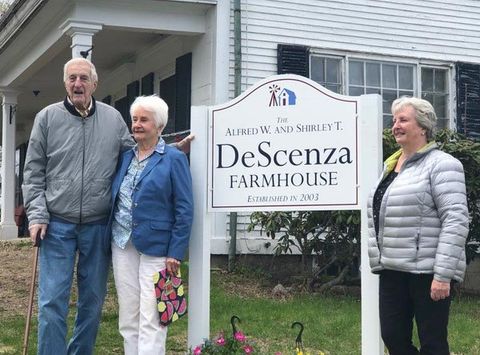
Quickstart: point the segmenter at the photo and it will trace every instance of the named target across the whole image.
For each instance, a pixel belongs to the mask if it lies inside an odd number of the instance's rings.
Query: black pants
[[[449,312],[451,297],[438,301],[433,301],[430,296],[430,291],[433,275],[429,274],[414,274],[389,270],[385,270],[380,273],[379,295],[380,317],[382,338],[388,350],[390,355],[408,355],[412,354],[433,355],[449,355],[449,348],[447,338],[447,332]],[[412,343],[413,318],[415,318],[421,347],[419,351]]]

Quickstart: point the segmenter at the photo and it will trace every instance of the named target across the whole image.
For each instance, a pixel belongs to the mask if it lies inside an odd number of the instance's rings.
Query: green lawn
[[[305,326],[303,337],[306,350],[312,355],[321,350],[328,354],[343,355],[360,354],[360,301],[350,297],[312,295],[300,293],[285,300],[277,300],[270,298],[268,289],[244,276],[219,272],[212,272],[211,313],[211,334],[214,335],[223,329],[230,333],[230,316],[236,314],[242,321],[239,327],[246,333],[247,337],[255,342],[258,354],[273,354],[277,351],[292,355],[297,331],[290,328],[293,321],[301,321]],[[453,301],[450,328],[450,340],[452,353],[465,355],[480,354],[480,299],[475,299],[462,297]],[[117,315],[114,289],[110,283],[109,295],[107,299],[96,349],[96,354],[122,354],[122,342],[117,330]],[[20,354],[22,349],[24,322],[22,315],[0,315],[0,354]],[[184,318],[174,324],[169,330],[167,354],[185,354],[186,348],[187,318]],[[30,354],[34,354],[36,339],[36,323],[34,318],[30,343]]]

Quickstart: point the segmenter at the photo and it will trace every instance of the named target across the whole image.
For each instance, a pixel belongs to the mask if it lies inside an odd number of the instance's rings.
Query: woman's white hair
[[[418,124],[421,128],[425,129],[426,135],[428,141],[432,140],[435,133],[436,125],[437,121],[437,117],[433,107],[429,101],[415,97],[403,96],[393,101],[391,109],[393,115],[408,106],[412,107],[416,113],[416,120]]]
[[[165,101],[156,95],[152,95],[148,96],[141,96],[137,97],[130,107],[130,114],[133,118],[133,112],[138,108],[142,108],[147,111],[153,114],[153,117],[155,122],[156,128],[163,128],[167,125],[168,119],[168,106]]]

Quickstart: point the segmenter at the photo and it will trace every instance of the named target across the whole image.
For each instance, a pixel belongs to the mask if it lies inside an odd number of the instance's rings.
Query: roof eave
[[[0,54],[6,49],[13,40],[33,18],[38,11],[49,1],[47,0],[15,0],[4,15],[0,20]]]

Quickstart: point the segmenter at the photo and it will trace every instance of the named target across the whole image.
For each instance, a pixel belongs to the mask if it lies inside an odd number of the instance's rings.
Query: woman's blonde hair
[[[416,120],[418,124],[421,128],[425,129],[426,133],[427,141],[432,140],[436,129],[437,117],[433,107],[430,102],[426,100],[414,97],[403,96],[395,100],[392,104],[391,110],[393,115],[408,106],[410,106],[415,110],[416,114]]]

